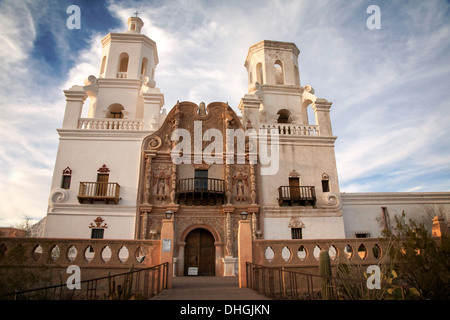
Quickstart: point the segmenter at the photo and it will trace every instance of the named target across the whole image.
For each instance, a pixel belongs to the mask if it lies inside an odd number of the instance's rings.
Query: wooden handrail
[[[120,185],[118,183],[102,182],[80,182],[79,192],[77,197],[81,204],[84,200],[90,200],[91,202],[95,200],[103,200],[107,202],[110,200],[114,201],[117,204],[119,200],[120,189]]]
[[[313,186],[281,186],[277,189],[279,190],[279,194],[281,199],[312,199],[316,197],[315,192],[315,187]]]
[[[286,204],[291,205],[294,203],[305,205],[315,205],[316,201],[316,195],[314,186],[281,186],[278,188],[279,196],[278,200],[280,205]]]

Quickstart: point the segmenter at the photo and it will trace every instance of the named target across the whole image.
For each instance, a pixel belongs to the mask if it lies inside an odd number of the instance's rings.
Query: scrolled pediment
[[[187,101],[183,102],[178,102],[171,110],[165,119],[159,130],[146,137],[143,142],[143,151],[153,151],[170,152],[172,145],[171,137],[175,129],[182,129],[187,130],[194,139],[194,129],[199,127],[199,121],[201,125],[202,137],[206,130],[211,129],[215,129],[221,132],[224,138],[226,135],[226,129],[244,129],[239,118],[231,107],[227,103],[219,102],[213,102],[205,106],[204,102],[199,105],[192,102]]]

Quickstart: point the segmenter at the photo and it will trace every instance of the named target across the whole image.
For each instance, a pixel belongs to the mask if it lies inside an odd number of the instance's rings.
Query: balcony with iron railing
[[[221,179],[209,178],[188,178],[186,179],[181,179],[178,181],[176,194],[178,199],[179,204],[194,205],[221,205],[224,203],[225,189],[225,181]]]
[[[108,204],[112,202],[117,205],[119,201],[120,187],[119,183],[97,182],[80,182],[79,192],[77,197],[79,202],[84,204],[84,201],[89,201],[91,204],[95,201],[104,201],[104,203]]]
[[[278,200],[281,207],[286,205],[290,206],[294,205],[301,206],[315,206],[316,202],[316,195],[314,186],[281,186],[278,188],[279,196]]]

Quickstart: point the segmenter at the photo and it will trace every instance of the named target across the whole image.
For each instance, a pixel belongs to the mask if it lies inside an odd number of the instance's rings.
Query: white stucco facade
[[[301,86],[298,62],[300,51],[292,42],[262,41],[250,47],[244,64],[248,75],[248,90],[237,107],[224,104],[208,105],[204,115],[200,112],[201,107],[191,103],[180,104],[168,115],[163,114],[164,96],[156,85],[155,76],[158,59],[156,43],[140,32],[144,22],[134,16],[128,20],[129,29],[122,33],[109,33],[101,42],[103,48],[98,76],[89,76],[83,85],[75,85],[64,92],[67,102],[62,126],[58,131],[60,138],[49,200],[44,236],[62,238],[89,238],[93,236],[92,230],[101,228],[106,239],[134,239],[150,237],[158,232],[158,220],[165,210],[176,208],[180,216],[191,214],[186,220],[179,220],[177,233],[185,237],[194,223],[211,229],[217,244],[233,243],[233,223],[242,211],[250,211],[254,237],[266,239],[292,239],[292,229],[301,229],[301,238],[307,239],[354,238],[358,233],[376,237],[380,235],[379,218],[385,207],[391,217],[404,211],[412,216],[420,212],[425,204],[441,205],[450,212],[450,192],[424,193],[389,193],[349,194],[340,192],[334,147],[337,137],[333,135],[330,114],[332,103],[326,99],[315,96],[314,90],[310,85]],[[258,137],[265,136],[277,147],[277,172],[264,173],[265,164],[260,161],[254,165],[231,168],[225,164],[181,164],[175,167],[165,162],[168,158],[160,148],[171,143],[168,130],[187,120],[209,121],[222,130],[231,121],[236,128],[254,129]],[[208,170],[207,179],[223,182],[223,201],[212,206],[185,206],[176,202],[179,181],[193,178],[198,169]],[[208,118],[214,110],[222,112],[216,120]],[[308,119],[308,107],[314,113],[315,119]],[[87,118],[81,118],[83,107],[88,109]],[[239,120],[235,113],[239,108],[242,116]],[[237,193],[240,182],[242,194]],[[88,96],[90,103],[85,105]]]
[[[91,238],[90,224],[100,215],[108,227],[104,229],[104,237],[111,239],[133,239],[135,235],[135,224],[141,148],[143,138],[156,129],[160,120],[164,97],[155,86],[154,73],[158,60],[156,45],[152,40],[139,32],[143,23],[140,18],[133,17],[129,19],[129,30],[122,33],[109,33],[102,41],[103,48],[99,76],[89,76],[83,86],[76,85],[65,91],[67,104],[62,127],[58,131],[60,138],[52,183],[44,237]],[[106,174],[108,183],[117,183],[120,187],[116,204],[81,201],[78,198],[82,182],[96,182],[99,174]],[[62,187],[65,169],[70,170],[70,188]],[[82,108],[88,108],[88,118],[81,118]],[[89,96],[90,105],[83,104]],[[125,55],[127,63],[120,64]],[[93,191],[100,195],[104,191]]]

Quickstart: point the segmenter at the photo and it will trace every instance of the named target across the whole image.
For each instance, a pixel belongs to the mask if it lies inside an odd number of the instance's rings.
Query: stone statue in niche
[[[205,116],[206,114],[206,109],[204,101],[203,103],[202,101],[199,105],[198,111],[198,115],[201,116]]]
[[[244,195],[244,184],[242,180],[240,178],[237,183],[237,195],[241,196]]]
[[[225,122],[226,126],[226,128],[230,128],[230,126],[234,124],[234,121],[231,109],[228,105],[223,115],[223,118]]]
[[[244,201],[246,200],[245,191],[244,183],[242,179],[239,179],[236,184],[236,200],[239,201]]]
[[[171,178],[169,164],[155,164],[154,166],[153,183],[153,195],[154,193],[156,199],[161,201],[166,200],[167,196],[169,183],[169,179]]]
[[[165,189],[166,186],[165,179],[160,179],[158,180],[157,189],[157,193],[156,198],[159,200],[164,200],[166,196]]]
[[[233,186],[235,192],[236,190],[236,200],[239,201],[245,201],[247,200],[247,196],[245,194],[245,189],[246,185],[248,188],[248,179],[249,177],[246,168],[242,166],[237,166],[236,169],[237,173],[233,174],[232,178]]]
[[[255,181],[252,181],[251,184],[251,198],[252,204],[255,204],[256,202],[256,185]]]

